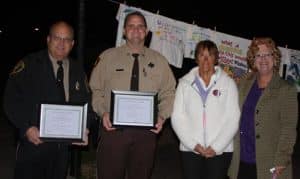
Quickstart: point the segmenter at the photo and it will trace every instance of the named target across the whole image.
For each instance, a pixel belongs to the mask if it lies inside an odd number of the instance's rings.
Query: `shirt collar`
[[[202,86],[206,89],[210,88],[212,85],[216,84],[216,82],[220,76],[220,74],[221,72],[219,67],[217,66],[213,67],[215,68],[215,72],[211,77],[209,85],[208,84],[207,88],[204,82],[200,76],[199,77],[198,69],[196,75],[195,74],[195,78],[193,82],[194,83],[197,81],[195,80],[199,80]]]
[[[58,60],[53,57],[50,53],[48,53],[49,55],[50,60],[52,63],[53,64],[56,66],[57,64],[58,66],[57,62]],[[62,60],[63,64],[63,66],[67,65],[68,61],[68,58],[66,58]]]
[[[123,45],[122,47],[124,50],[126,54],[126,55],[130,56],[134,53],[132,53],[130,48],[129,48],[127,44]],[[144,57],[146,52],[146,47],[143,47],[139,54],[140,56]]]

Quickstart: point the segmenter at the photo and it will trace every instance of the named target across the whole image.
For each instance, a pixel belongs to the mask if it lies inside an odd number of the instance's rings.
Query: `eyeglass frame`
[[[268,53],[260,54],[256,54],[255,56],[255,60],[267,59],[271,59],[269,58],[273,57],[274,53],[272,52]]]
[[[63,41],[61,42],[72,43],[74,39],[73,38],[65,37],[61,37],[54,35],[50,35],[50,36],[54,41],[58,42]]]

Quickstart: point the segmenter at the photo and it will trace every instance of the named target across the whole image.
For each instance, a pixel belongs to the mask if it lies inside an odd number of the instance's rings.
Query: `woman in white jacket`
[[[180,80],[177,88],[172,117],[171,120],[172,126],[180,141],[180,149],[182,156],[184,175],[185,179],[221,179],[226,178],[228,168],[232,157],[233,147],[233,138],[238,129],[240,113],[238,102],[238,92],[235,82],[217,65],[218,51],[216,44],[208,40],[198,42],[196,49],[195,57],[198,67],[194,68]]]

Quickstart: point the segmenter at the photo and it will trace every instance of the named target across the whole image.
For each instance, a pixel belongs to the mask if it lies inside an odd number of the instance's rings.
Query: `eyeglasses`
[[[51,35],[51,37],[54,41],[58,42],[62,41],[63,42],[70,43],[74,40],[72,38],[64,37],[60,37],[55,35]]]
[[[267,53],[263,54],[257,54],[255,55],[255,59],[260,59],[258,60],[265,59],[270,59],[273,55],[273,53]]]

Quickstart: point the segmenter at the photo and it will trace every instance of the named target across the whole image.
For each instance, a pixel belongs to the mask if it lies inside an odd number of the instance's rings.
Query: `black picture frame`
[[[124,91],[112,90],[111,94],[110,113],[110,119],[113,127],[121,128],[124,127],[152,128],[154,128],[157,120],[158,112],[157,108],[158,106],[157,92],[151,92],[129,91]]]

